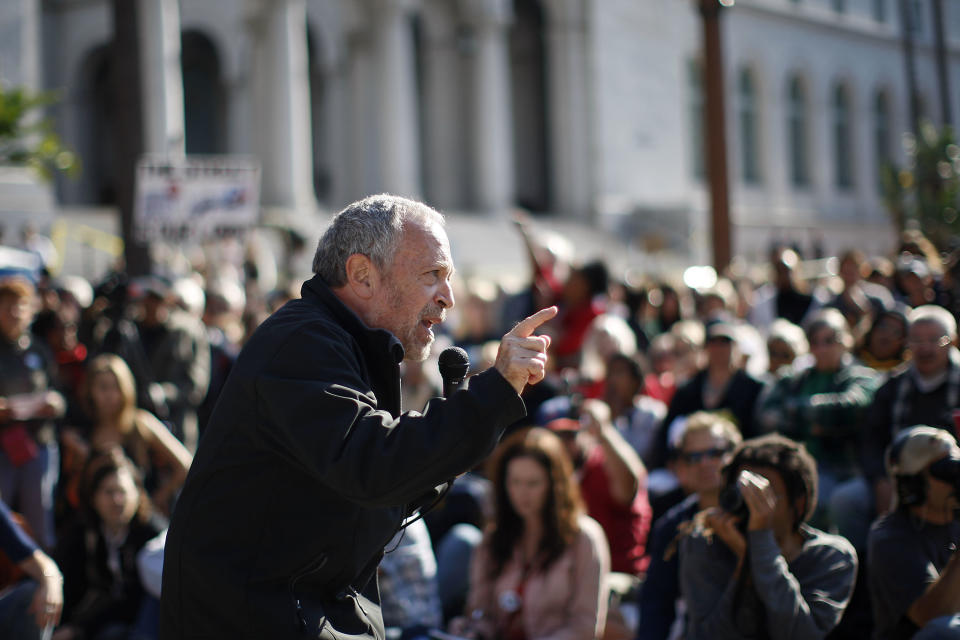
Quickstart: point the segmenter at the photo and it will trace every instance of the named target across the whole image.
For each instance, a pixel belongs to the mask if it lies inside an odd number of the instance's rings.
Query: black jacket
[[[764,385],[741,368],[734,373],[718,406],[710,410],[728,412],[745,439],[754,436],[756,431],[753,421],[756,403]],[[676,418],[704,410],[703,394],[707,381],[707,370],[701,370],[685,384],[677,389],[669,405],[668,411],[658,430],[654,451],[654,466],[659,467],[665,465],[671,453],[668,439],[670,426]]]
[[[316,276],[304,285],[301,299],[290,302],[263,323],[240,353],[204,434],[174,514],[166,544],[160,638],[269,638],[334,637],[334,633],[367,638],[383,638],[383,625],[374,575],[384,547],[417,501],[436,486],[473,467],[490,453],[506,426],[524,415],[523,402],[501,374],[492,369],[472,378],[469,387],[447,400],[432,400],[422,414],[400,414],[399,364],[404,350],[388,331],[368,329]]]
[[[940,386],[925,392],[919,389],[914,381],[915,369],[911,363],[903,365],[878,389],[866,414],[860,443],[861,467],[865,476],[871,481],[886,475],[885,462],[885,451],[898,432],[916,425],[927,425],[954,433],[953,410],[957,408],[954,403],[959,395],[956,385],[958,374],[957,368],[960,364],[956,352],[952,351],[946,380]]]
[[[118,549],[119,573],[114,573],[110,566],[106,541],[99,527],[76,524],[59,540],[54,557],[64,576],[64,607],[62,624],[74,627],[81,632],[81,637],[94,638],[107,627],[117,624],[132,626],[140,610],[145,593],[139,578],[136,560],[138,552],[163,529],[165,523],[156,518],[144,522],[134,519],[130,524],[128,535]]]

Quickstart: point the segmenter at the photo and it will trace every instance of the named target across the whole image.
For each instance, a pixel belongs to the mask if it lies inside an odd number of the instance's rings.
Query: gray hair
[[[957,323],[955,318],[951,312],[945,308],[938,305],[929,304],[917,307],[908,315],[908,327],[912,328],[915,324],[923,322],[932,322],[938,324],[947,336],[952,340],[957,339]]]
[[[319,241],[313,262],[313,272],[321,277],[330,287],[339,287],[347,284],[346,261],[352,254],[361,254],[367,256],[379,270],[384,270],[391,264],[405,225],[408,221],[430,221],[443,225],[443,216],[426,205],[403,197],[386,194],[379,194],[362,199],[349,205],[336,215]]]
[[[778,318],[771,323],[767,339],[768,343],[778,340],[783,342],[791,348],[796,356],[800,356],[809,353],[809,346],[806,334],[802,328],[786,319]]]

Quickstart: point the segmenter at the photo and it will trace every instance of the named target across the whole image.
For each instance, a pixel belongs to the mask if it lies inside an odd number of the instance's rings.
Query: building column
[[[140,61],[143,102],[144,150],[149,153],[172,155],[183,155],[185,151],[185,135],[179,4],[176,0],[139,0],[138,23],[141,50]]]
[[[41,0],[5,0],[5,6],[0,12],[0,30],[5,36],[0,42],[0,80],[6,88],[23,88],[35,93],[41,89],[41,44],[40,40],[41,20]]]
[[[343,145],[338,151],[342,163],[346,166],[344,192],[341,202],[348,203],[370,194],[382,191],[379,161],[377,157],[380,142],[378,128],[379,99],[374,41],[375,32],[371,27],[372,9],[366,2],[351,1],[343,4],[344,10],[342,30],[343,68],[343,118],[338,126],[343,127]]]
[[[503,212],[513,205],[514,197],[514,177],[512,119],[507,28],[512,20],[512,2],[508,0],[461,0],[461,12],[473,29],[474,45],[472,102],[473,106],[473,159],[474,185],[473,204],[484,212]]]
[[[446,0],[426,0],[422,14],[424,42],[424,118],[425,128],[423,132],[425,169],[424,184],[426,198],[431,205],[445,210],[464,206],[464,159],[461,151],[467,147],[463,131],[465,123],[461,116],[466,103],[463,96],[464,86],[458,39],[455,5]]]
[[[413,0],[373,0],[369,3],[374,33],[374,60],[378,91],[376,99],[379,143],[375,153],[379,163],[382,190],[398,195],[419,199],[422,191],[421,183],[419,131],[413,33],[410,17],[416,4]]]
[[[311,131],[306,9],[305,0],[248,0],[247,23],[253,46],[251,85],[253,93],[253,147],[261,162],[261,197],[263,204],[300,213],[313,212],[317,209],[312,180],[313,169],[311,143]]]
[[[590,97],[592,93],[588,72],[589,67],[587,21],[587,9],[583,0],[544,0],[546,20],[547,82],[550,145],[551,153],[551,179],[553,208],[561,214],[582,217],[592,216],[593,157],[590,130]]]

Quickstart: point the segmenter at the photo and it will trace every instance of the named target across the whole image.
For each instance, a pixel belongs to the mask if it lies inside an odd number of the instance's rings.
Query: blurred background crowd
[[[514,426],[487,464],[459,479],[442,504],[391,542],[379,573],[385,620],[395,637],[424,637],[431,628],[489,637],[544,637],[537,629],[566,629],[572,637],[684,637],[685,610],[677,541],[695,514],[720,503],[722,469],[740,442],[775,432],[803,445],[814,460],[819,489],[806,495],[810,526],[845,537],[859,558],[859,576],[822,632],[863,638],[874,623],[867,583],[866,542],[871,521],[889,510],[893,489],[884,469],[884,450],[899,431],[918,423],[955,432],[955,411],[960,405],[960,359],[955,319],[960,303],[954,255],[942,255],[918,232],[906,233],[892,256],[866,256],[856,249],[816,263],[815,271],[792,246],[771,245],[768,263],[742,273],[724,273],[705,286],[618,276],[600,259],[582,263],[552,249],[530,219],[517,213],[514,228],[529,251],[527,286],[509,293],[496,280],[457,279],[455,307],[438,335],[432,358],[449,344],[466,349],[473,373],[491,366],[501,334],[534,310],[555,303],[561,312],[544,330],[552,337],[549,376],[524,394],[529,417]],[[237,353],[262,319],[298,293],[296,286],[266,291],[250,254],[238,264],[193,261],[173,250],[150,276],[130,278],[118,269],[92,283],[78,276],[6,269],[0,278],[0,490],[9,527],[5,583],[28,589],[18,602],[30,617],[56,606],[56,638],[155,637],[164,527],[208,418]],[[403,363],[404,410],[420,410],[441,388],[435,360]],[[0,597],[0,615],[12,605],[10,597]]]

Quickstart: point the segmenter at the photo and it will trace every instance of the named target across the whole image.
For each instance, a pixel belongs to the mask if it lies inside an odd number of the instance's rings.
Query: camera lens
[[[748,509],[738,486],[734,484],[724,488],[719,495],[719,504],[722,509],[731,514],[737,516],[748,516]]]

